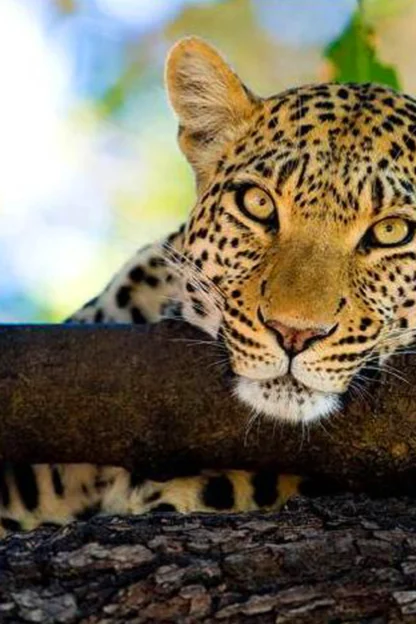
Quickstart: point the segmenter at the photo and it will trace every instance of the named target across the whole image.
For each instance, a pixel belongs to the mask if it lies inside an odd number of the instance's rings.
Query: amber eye
[[[399,217],[389,217],[375,224],[370,230],[371,236],[371,241],[373,246],[380,246],[385,247],[401,245],[407,243],[411,238],[414,229],[409,221]]]
[[[276,207],[270,195],[260,187],[245,185],[237,188],[236,193],[236,202],[241,211],[253,220],[267,224],[271,224],[277,220]]]

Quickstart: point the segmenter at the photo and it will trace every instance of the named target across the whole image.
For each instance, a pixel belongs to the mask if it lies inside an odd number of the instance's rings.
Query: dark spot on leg
[[[206,506],[220,510],[231,509],[234,504],[234,491],[233,484],[227,476],[221,475],[222,476],[210,477],[203,491],[202,495],[203,501]]]
[[[101,503],[96,503],[96,504],[88,506],[83,510],[82,511],[77,513],[76,516],[77,520],[86,521],[90,519],[101,512]]]
[[[132,281],[136,283],[142,282],[145,276],[145,272],[141,266],[137,266],[130,270],[129,276]]]
[[[176,512],[177,510],[175,506],[171,504],[167,503],[162,503],[151,509],[151,513],[157,513],[162,512],[160,513],[169,512]]]
[[[147,504],[154,502],[155,502],[161,498],[161,492],[159,491],[155,491],[157,492],[154,492],[144,499],[144,502]]]
[[[138,307],[134,306],[131,309],[131,314],[132,320],[134,324],[146,324],[147,320]]]
[[[115,481],[110,477],[109,479],[105,478],[101,469],[99,468],[97,473],[94,479],[93,486],[96,491],[101,492]]]
[[[118,290],[116,294],[116,299],[117,305],[121,308],[125,308],[130,301],[131,293],[131,287],[129,286],[121,286]]]
[[[63,483],[58,469],[55,465],[50,467],[53,487],[55,492],[57,496],[62,497],[64,493],[64,488]]]
[[[145,276],[145,281],[148,286],[152,288],[156,288],[159,284],[159,279],[156,277],[152,275],[149,275]]]
[[[13,519],[7,518],[1,518],[0,521],[1,526],[7,531],[11,531],[13,532],[18,531],[22,531],[22,528],[21,523]]]
[[[18,489],[22,502],[28,511],[33,511],[38,506],[39,500],[39,493],[35,473],[31,465],[27,464],[15,464],[12,468],[17,489]]]
[[[142,486],[145,481],[145,479],[139,475],[139,473],[135,471],[131,471],[129,477],[129,484],[131,489],[136,488]]]
[[[278,489],[277,472],[272,470],[262,470],[252,476],[253,493],[253,497],[256,504],[260,507],[271,506],[276,503],[278,496]]]

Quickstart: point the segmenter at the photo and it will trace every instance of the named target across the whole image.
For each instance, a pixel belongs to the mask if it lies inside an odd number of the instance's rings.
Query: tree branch
[[[343,412],[307,430],[260,420],[247,432],[249,411],[232,397],[231,387],[219,365],[217,347],[205,344],[207,337],[194,328],[180,323],[169,322],[140,330],[136,327],[34,326],[11,326],[0,329],[0,460],[39,462],[84,462],[110,463],[141,470],[144,475],[187,469],[197,464],[206,467],[245,467],[274,464],[282,470],[329,477],[341,487],[364,488],[384,493],[414,491],[416,480],[416,401],[413,388],[416,382],[415,358],[411,356],[396,358],[392,363],[407,378],[408,384],[391,375],[384,375],[365,394],[370,400],[351,400]]]

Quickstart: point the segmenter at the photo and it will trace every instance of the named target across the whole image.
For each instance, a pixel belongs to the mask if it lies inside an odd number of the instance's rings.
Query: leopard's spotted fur
[[[211,47],[196,38],[179,41],[169,56],[166,78],[170,99],[180,121],[179,145],[196,171],[197,202],[184,228],[167,240],[138,252],[102,294],[72,317],[72,322],[153,322],[179,309],[185,319],[224,341],[235,376],[235,393],[242,401],[273,418],[302,422],[320,418],[338,409],[343,394],[365,375],[365,368],[377,368],[396,350],[411,343],[416,327],[416,162],[416,99],[382,86],[367,84],[319,84],[292,89],[264,100],[253,95]],[[32,526],[44,520],[66,521],[89,509],[138,513],[153,508],[175,508],[183,511],[215,509],[250,509],[277,505],[296,488],[296,478],[232,472],[140,484],[120,468],[40,466],[32,468],[5,468],[0,474],[3,526]],[[261,189],[259,204],[246,204],[250,189]],[[262,212],[266,204],[274,207],[266,219]],[[394,240],[396,227],[405,234]]]

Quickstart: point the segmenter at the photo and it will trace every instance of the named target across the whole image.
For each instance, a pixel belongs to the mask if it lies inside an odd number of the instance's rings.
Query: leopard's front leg
[[[181,252],[183,228],[161,241],[147,246],[141,249],[125,264],[108,285],[99,295],[91,300],[66,320],[71,323],[126,323],[143,324],[156,322],[180,309],[179,298],[181,290],[179,272],[175,270],[174,255]]]

